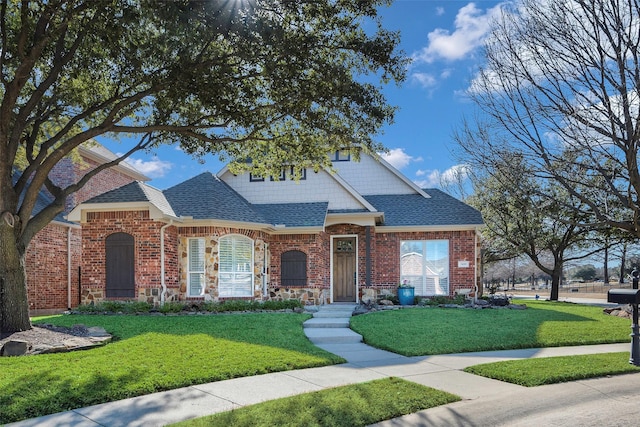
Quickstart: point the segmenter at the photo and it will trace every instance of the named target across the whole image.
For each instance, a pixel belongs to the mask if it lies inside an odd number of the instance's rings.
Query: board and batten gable
[[[228,169],[224,169],[217,176],[251,204],[266,204],[329,202],[328,209],[367,209],[367,205],[336,179],[326,171],[322,170],[317,172],[307,169],[305,179],[295,181],[288,170],[284,180],[272,180],[268,177],[261,181],[252,180],[249,173],[234,175]]]

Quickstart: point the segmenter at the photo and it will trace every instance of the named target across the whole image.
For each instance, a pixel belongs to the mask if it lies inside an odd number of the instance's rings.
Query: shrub
[[[434,296],[430,298],[421,300],[421,303],[425,305],[435,306],[440,305],[449,304],[464,305],[466,301],[464,295],[457,295],[452,297],[441,295],[437,296]]]
[[[170,313],[178,313],[182,311],[185,307],[183,303],[176,301],[168,301],[170,302],[166,302],[158,308],[158,311],[165,314]]]
[[[104,301],[94,304],[81,305],[77,307],[76,311],[83,313],[101,313],[106,312],[131,314],[148,312],[154,307],[150,303],[142,301],[131,301],[109,300],[108,301]]]
[[[251,300],[227,300],[223,302],[205,301],[184,302],[180,301],[169,301],[158,307],[157,311],[164,314],[186,312],[190,311],[218,313],[223,312],[258,311],[265,310],[270,310],[275,311],[280,310],[301,308],[305,306],[298,300],[292,300],[281,301],[269,300],[264,302]],[[75,311],[82,313],[124,313],[128,314],[143,313],[147,313],[154,309],[152,305],[146,302],[134,301],[117,301],[109,300],[94,304],[79,305]]]

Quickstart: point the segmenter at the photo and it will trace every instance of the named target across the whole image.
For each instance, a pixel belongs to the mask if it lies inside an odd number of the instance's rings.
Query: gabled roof
[[[205,172],[164,191],[165,196],[178,215],[184,217],[191,217],[195,219],[213,219],[259,223],[266,223],[265,219],[251,208],[250,204],[216,176],[209,172]]]
[[[79,222],[81,210],[103,210],[139,208],[143,202],[154,207],[151,217],[178,221],[184,225],[207,225],[212,224],[240,228],[244,227],[278,233],[305,232],[317,232],[330,225],[346,223],[377,227],[380,232],[405,231],[420,231],[438,229],[474,229],[484,224],[479,211],[437,189],[421,189],[414,191],[415,185],[408,185],[399,172],[386,163],[373,163],[369,161],[360,175],[352,166],[347,173],[360,189],[394,193],[366,195],[361,194],[338,174],[309,175],[306,180],[294,183],[287,180],[281,182],[261,181],[257,184],[248,179],[248,175],[231,176],[224,169],[224,176],[205,172],[163,191],[158,190],[140,181],[90,199],[72,211],[71,219]],[[385,169],[390,185],[378,175],[373,185],[367,181],[369,174]],[[348,203],[331,206],[331,201],[336,199],[334,190]],[[271,193],[278,202],[269,202]]]
[[[154,206],[162,215],[173,217],[177,217],[171,205],[165,197],[162,191],[140,181],[136,181],[110,191],[103,193],[88,200],[82,204],[100,205],[105,204],[124,204],[147,203]],[[72,220],[78,220],[77,214],[77,206],[67,217]]]
[[[381,226],[397,227],[442,226],[479,226],[484,224],[480,212],[468,205],[437,189],[426,189],[425,191],[430,197],[426,198],[419,194],[407,195],[387,195],[365,196],[368,201],[380,211],[384,212],[384,222]]]
[[[128,204],[132,206],[142,203],[152,205],[159,212],[169,218],[184,220],[212,220],[255,224],[274,229],[287,228],[323,228],[329,203],[250,204],[224,182],[208,171],[163,191],[142,182],[134,182],[92,198],[79,205],[69,214],[69,218],[79,222],[81,209],[108,209],[109,204],[115,209]]]

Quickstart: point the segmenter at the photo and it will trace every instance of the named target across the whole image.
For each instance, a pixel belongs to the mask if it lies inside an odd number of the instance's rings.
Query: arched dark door
[[[304,252],[295,250],[284,252],[281,256],[281,285],[285,287],[306,286],[307,282],[307,257]]]
[[[106,298],[130,298],[135,297],[134,265],[134,239],[132,235],[120,232],[109,235],[106,239]]]

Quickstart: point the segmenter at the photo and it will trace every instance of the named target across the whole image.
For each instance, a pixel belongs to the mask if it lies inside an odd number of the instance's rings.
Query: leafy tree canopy
[[[284,164],[318,169],[330,165],[328,153],[340,149],[381,150],[374,137],[384,124],[392,122],[395,109],[388,104],[380,89],[384,83],[404,80],[407,59],[397,47],[400,34],[384,29],[377,12],[388,0],[32,0],[0,2],[0,216],[0,282],[7,287],[0,294],[0,326],[6,330],[26,327],[26,298],[22,259],[30,239],[64,209],[65,198],[83,186],[92,176],[138,150],[148,150],[160,144],[175,143],[197,158],[206,153],[218,153],[238,169],[248,168],[246,160],[250,158],[257,173],[277,175]],[[137,141],[118,161],[102,165],[68,187],[58,187],[47,177],[54,166],[81,145],[100,135],[111,137],[125,135]],[[38,195],[45,187],[55,200],[42,210],[34,210]],[[13,311],[6,307],[18,305],[25,309]]]

